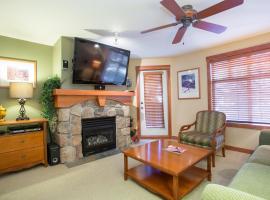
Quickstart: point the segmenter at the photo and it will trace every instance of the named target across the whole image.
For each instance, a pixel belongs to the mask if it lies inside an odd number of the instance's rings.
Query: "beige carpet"
[[[151,200],[162,199],[146,190],[131,180],[125,181],[123,179],[123,154],[119,154],[71,168],[67,168],[64,164],[46,168],[42,166],[38,166],[31,169],[15,173],[0,176],[0,200],[47,200],[51,199],[58,200],[139,200]],[[213,182],[225,185],[227,185],[248,157],[249,155],[230,151],[227,151],[227,156],[225,159],[217,155],[217,167],[213,169]],[[202,191],[207,183],[207,181],[205,181],[191,193],[183,199],[186,200],[199,200]],[[131,159],[128,165],[134,166],[139,163]],[[198,164],[204,166],[205,163]]]

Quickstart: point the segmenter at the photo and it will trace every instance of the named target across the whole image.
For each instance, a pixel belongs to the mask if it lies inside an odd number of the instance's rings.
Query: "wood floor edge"
[[[242,148],[228,145],[225,145],[225,149],[228,150],[239,152],[248,154],[252,154],[254,151],[254,150]]]

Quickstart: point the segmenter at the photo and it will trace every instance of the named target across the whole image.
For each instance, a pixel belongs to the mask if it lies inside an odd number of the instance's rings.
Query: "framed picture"
[[[0,57],[0,87],[9,87],[10,82],[28,82],[33,83],[33,87],[37,86],[36,85],[37,73],[37,62],[35,61],[26,60],[11,58]]]
[[[178,99],[199,99],[200,97],[200,75],[199,68],[193,68],[195,69],[191,69],[177,72],[178,80]]]

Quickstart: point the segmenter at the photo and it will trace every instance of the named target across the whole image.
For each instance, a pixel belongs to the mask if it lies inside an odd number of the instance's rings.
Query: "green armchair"
[[[178,139],[180,143],[183,143],[192,145],[204,148],[210,148],[213,150],[212,161],[213,167],[215,167],[215,160],[216,152],[221,149],[222,149],[222,153],[224,158],[225,156],[225,136],[226,120],[226,116],[224,113],[216,111],[201,111],[197,113],[195,122],[191,124],[182,126],[180,129]],[[193,126],[195,126],[194,130],[190,131],[187,131]]]

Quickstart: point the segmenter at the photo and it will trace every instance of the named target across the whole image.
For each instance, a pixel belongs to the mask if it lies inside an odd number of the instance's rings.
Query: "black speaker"
[[[52,144],[48,144],[47,151],[48,149],[48,161],[49,165],[56,165],[60,163],[60,149],[59,145],[58,145],[54,143],[50,143]]]
[[[63,60],[63,67],[64,71],[66,69],[68,69],[68,61],[67,60]]]

